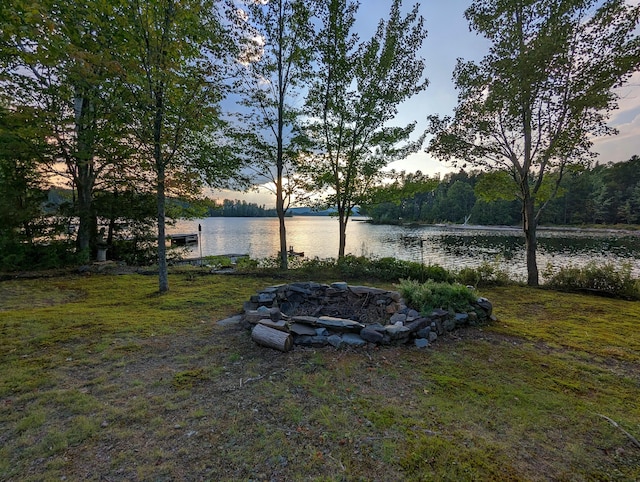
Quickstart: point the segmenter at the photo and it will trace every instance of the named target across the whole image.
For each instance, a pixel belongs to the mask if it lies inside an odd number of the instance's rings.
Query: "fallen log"
[[[268,327],[262,324],[257,324],[252,330],[252,339],[258,344],[285,352],[291,350],[293,343],[291,334]]]

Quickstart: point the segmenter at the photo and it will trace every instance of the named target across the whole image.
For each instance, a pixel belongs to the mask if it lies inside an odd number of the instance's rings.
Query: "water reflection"
[[[348,225],[346,253],[375,257],[392,257],[429,264],[438,264],[446,268],[476,267],[484,262],[494,263],[514,277],[524,279],[526,274],[523,234],[517,229],[460,229],[443,226],[380,226],[354,220]],[[582,266],[592,260],[615,263],[630,262],[634,276],[640,276],[640,235],[605,232],[586,232],[574,230],[544,230],[539,231],[538,263],[541,270],[549,263],[558,266],[569,265]],[[198,223],[202,225],[201,245],[192,249],[192,256],[198,256],[200,247],[204,256],[245,252],[256,259],[275,256],[279,249],[278,223],[276,218],[208,218],[204,219],[179,222],[170,232],[197,232]],[[288,243],[297,251],[304,251],[307,257],[336,258],[338,250],[338,224],[335,219],[324,217],[294,217],[287,220]]]

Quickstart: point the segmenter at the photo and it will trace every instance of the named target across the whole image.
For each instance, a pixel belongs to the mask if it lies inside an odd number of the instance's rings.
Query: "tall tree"
[[[536,258],[538,221],[548,202],[557,189],[569,164],[590,163],[593,136],[613,133],[606,121],[618,98],[613,88],[622,84],[640,65],[640,43],[637,33],[640,6],[631,7],[621,0],[475,0],[465,13],[472,29],[485,36],[491,43],[490,51],[480,63],[459,61],[454,73],[454,80],[460,94],[453,118],[431,118],[430,131],[435,136],[427,150],[440,159],[473,164],[488,169],[497,169],[508,173],[513,182],[513,191],[522,204],[522,225],[526,242],[526,258],[529,285],[538,285],[539,276]],[[545,180],[551,172],[555,173],[552,190]]]
[[[110,54],[115,48],[115,21],[118,15],[118,2],[105,2],[94,0],[79,0],[73,4],[48,0],[36,0],[31,2],[12,0],[2,4],[0,33],[0,60],[5,74],[2,85],[3,94],[10,99],[10,104],[19,108],[21,104],[39,110],[37,118],[47,125],[50,147],[47,160],[51,169],[68,178],[76,193],[76,212],[79,222],[77,248],[87,259],[96,237],[96,217],[92,206],[93,190],[102,170],[113,162],[113,153],[124,146],[121,142],[126,123],[119,108],[120,85],[110,81],[119,67]]]
[[[289,206],[294,185],[294,163],[296,150],[292,133],[301,113],[298,107],[300,92],[309,78],[312,58],[313,36],[310,2],[303,0],[273,0],[268,2],[254,1],[248,3],[249,19],[254,28],[249,33],[243,57],[243,69],[237,86],[242,98],[241,103],[245,109],[241,116],[244,128],[239,134],[245,156],[250,159],[258,180],[262,182],[266,180],[273,184],[276,198],[276,209],[279,219],[280,267],[286,269],[288,265],[285,217]]]
[[[233,44],[225,29],[235,20],[225,18],[224,3],[213,0],[132,0],[124,10],[127,47],[120,54],[124,72],[123,80],[130,94],[128,99],[135,136],[140,145],[139,163],[145,168],[150,180],[155,186],[157,210],[159,285],[161,294],[169,290],[166,250],[166,196],[172,187],[180,184],[183,190],[199,191],[203,181],[214,185],[236,172],[236,164],[221,138],[223,129],[219,105],[225,93],[225,58],[233,52]]]
[[[312,83],[306,104],[307,112],[310,117],[306,132],[313,146],[304,163],[303,168],[314,189],[325,194],[325,204],[336,208],[339,222],[339,258],[345,255],[346,227],[353,208],[366,199],[370,189],[380,177],[382,168],[392,161],[403,158],[422,147],[423,137],[410,141],[416,123],[401,127],[392,127],[387,124],[394,119],[399,105],[426,87],[428,82],[423,78],[425,62],[416,55],[427,34],[423,19],[418,12],[419,5],[415,5],[406,16],[401,13],[401,0],[393,0],[387,20],[381,20],[373,37],[361,43],[353,30],[358,4],[344,0],[330,0],[324,3],[320,15],[322,26],[315,43],[318,53],[318,67],[317,80]]]

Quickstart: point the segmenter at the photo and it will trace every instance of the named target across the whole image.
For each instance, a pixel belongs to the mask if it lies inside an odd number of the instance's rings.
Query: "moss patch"
[[[83,292],[82,299],[35,307],[22,302],[0,314],[0,478],[4,480],[86,480],[98,473],[113,480],[302,480],[640,480],[640,452],[621,431],[599,416],[605,414],[638,438],[640,434],[640,356],[639,303],[513,287],[482,291],[493,302],[498,322],[486,328],[459,330],[425,351],[407,347],[346,350],[299,348],[285,354],[256,346],[245,331],[235,326],[220,327],[214,322],[237,312],[251,293],[278,280],[244,276],[197,276],[177,272],[170,276],[171,293],[158,297],[155,278],[136,275],[56,278],[44,281],[62,291]]]

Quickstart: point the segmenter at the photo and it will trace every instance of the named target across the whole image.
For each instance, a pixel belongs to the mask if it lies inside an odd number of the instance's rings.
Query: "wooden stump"
[[[290,334],[276,329],[271,328],[261,324],[256,324],[252,331],[252,338],[256,343],[285,352],[291,350],[293,343],[292,338]]]

